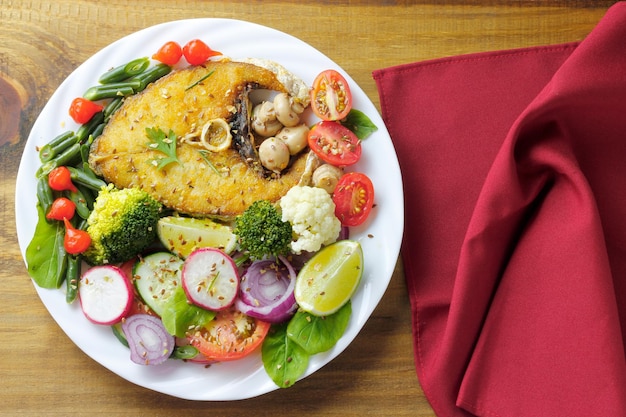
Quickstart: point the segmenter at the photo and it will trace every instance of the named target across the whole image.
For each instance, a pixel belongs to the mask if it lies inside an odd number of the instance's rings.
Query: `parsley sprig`
[[[161,128],[148,128],[146,130],[146,134],[149,140],[148,147],[151,149],[159,151],[167,156],[160,158],[156,158],[151,162],[160,170],[171,163],[175,162],[182,165],[176,154],[176,147],[177,143],[175,134],[171,129],[167,135]]]

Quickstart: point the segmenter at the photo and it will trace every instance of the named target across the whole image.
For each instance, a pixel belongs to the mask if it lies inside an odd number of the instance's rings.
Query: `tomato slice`
[[[322,72],[315,78],[311,92],[311,105],[314,113],[323,120],[340,120],[346,117],[350,111],[352,106],[352,95],[347,81],[339,72],[330,69]]]
[[[335,189],[332,198],[335,205],[335,214],[344,226],[357,226],[365,222],[373,206],[374,196],[374,188],[372,182],[365,174],[357,172],[350,172],[342,176]]]
[[[190,344],[196,347],[201,354],[209,361],[228,361],[240,359],[251,353],[262,343],[270,328],[270,324],[246,315],[235,308],[231,308],[217,312],[215,319],[203,328],[190,335],[189,340]]]
[[[314,125],[308,134],[308,143],[310,148],[324,161],[335,166],[342,167],[354,164],[360,159],[361,153],[361,142],[355,134],[347,128],[337,122],[329,121],[322,121]]]

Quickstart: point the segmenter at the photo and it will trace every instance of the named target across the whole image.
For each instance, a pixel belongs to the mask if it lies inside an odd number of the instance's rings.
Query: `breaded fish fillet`
[[[247,92],[253,87],[285,92],[285,87],[279,82],[273,72],[252,64],[226,61],[218,61],[173,72],[150,86],[141,93],[127,98],[124,104],[112,117],[102,133],[92,144],[89,161],[93,170],[118,188],[137,187],[145,190],[166,206],[179,212],[197,216],[214,216],[231,217],[241,213],[255,200],[266,199],[275,202],[299,181],[305,166],[306,154],[296,157],[289,168],[278,178],[262,177],[237,149],[232,148],[219,152],[200,152],[198,147],[179,141],[177,145],[177,156],[181,164],[174,162],[159,170],[153,162],[166,155],[149,147],[146,128],[161,129],[165,134],[171,130],[179,137],[199,132],[207,121],[220,118],[230,122],[238,118],[240,127],[242,116],[241,111],[248,111],[241,103],[247,100]],[[239,132],[233,131],[233,143]]]

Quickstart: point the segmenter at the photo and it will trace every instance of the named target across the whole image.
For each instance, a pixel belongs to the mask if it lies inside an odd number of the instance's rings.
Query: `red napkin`
[[[626,332],[626,2],[613,6],[584,42],[461,56],[393,67],[375,71],[383,116],[395,146],[403,175],[406,207],[406,225],[402,252],[412,312],[416,369],[422,388],[438,416],[626,416],[626,365],[623,336]]]

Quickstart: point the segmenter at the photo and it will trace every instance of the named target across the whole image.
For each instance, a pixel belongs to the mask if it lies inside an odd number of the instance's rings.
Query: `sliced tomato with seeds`
[[[344,226],[357,226],[365,222],[370,213],[373,206],[374,198],[374,188],[372,182],[365,174],[357,172],[351,172],[343,175],[340,179],[333,193],[332,199],[335,204],[335,214]]]
[[[328,163],[339,167],[343,167],[351,165],[357,162],[361,156],[361,142],[355,134],[347,128],[337,122],[329,121],[322,121],[314,125],[308,134],[308,143],[310,148],[319,158]]]
[[[330,69],[322,72],[315,78],[311,91],[311,106],[314,113],[322,120],[340,120],[346,117],[350,111],[352,106],[352,95],[347,81],[340,73],[335,70]]]
[[[270,324],[246,315],[234,308],[219,311],[211,322],[189,336],[189,343],[197,348],[200,353],[209,361],[228,361],[240,359],[248,355],[261,345],[270,328]]]

